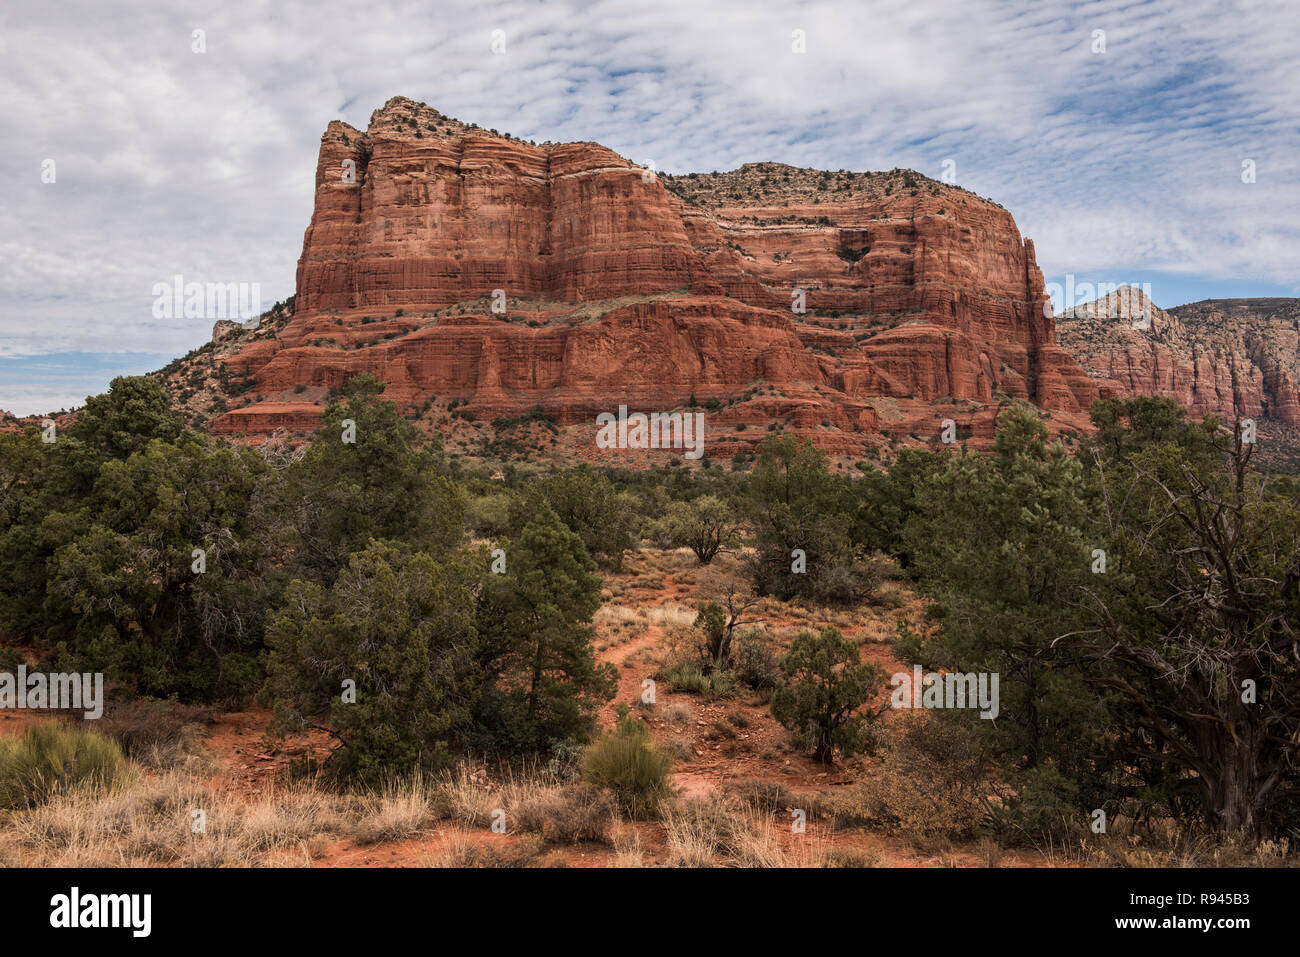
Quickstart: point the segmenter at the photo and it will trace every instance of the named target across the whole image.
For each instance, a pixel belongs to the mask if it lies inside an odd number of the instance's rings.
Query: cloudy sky
[[[950,160],[958,183],[1007,207],[1035,246],[1049,282],[1149,282],[1159,306],[1224,296],[1300,295],[1300,5],[1291,0],[1173,0],[1026,3],[1021,0],[846,0],[830,3],[767,3],[760,0],[454,2],[389,0],[217,3],[48,0],[6,6],[0,17],[0,172],[7,190],[0,212],[0,409],[31,413],[78,405],[116,374],[145,372],[207,340],[211,320],[154,318],[154,284],[182,274],[187,281],[258,284],[264,306],[289,295],[310,211],[318,138],[331,118],[365,127],[371,112],[393,95],[406,95],[466,121],[534,140],[594,140],[667,172],[723,170],[761,159],[832,169],[873,170],[908,166],[939,179]],[[795,31],[804,31],[806,54],[793,52]],[[498,29],[506,49],[491,50]]]

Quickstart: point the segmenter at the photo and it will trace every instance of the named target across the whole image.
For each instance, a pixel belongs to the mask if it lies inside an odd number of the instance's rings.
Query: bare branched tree
[[[715,597],[700,613],[706,618],[705,633],[707,654],[715,667],[724,667],[729,663],[733,637],[737,628],[744,625],[754,624],[762,619],[746,616],[762,600],[746,580],[734,574],[715,575],[704,593],[714,593]],[[713,605],[717,610],[716,614],[710,615],[709,605]]]

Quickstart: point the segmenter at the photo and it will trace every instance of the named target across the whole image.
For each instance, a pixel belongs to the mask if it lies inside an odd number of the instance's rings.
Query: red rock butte
[[[415,416],[433,400],[455,400],[482,421],[540,411],[560,424],[581,424],[622,404],[647,413],[706,402],[713,436],[734,430],[778,421],[836,453],[854,454],[886,437],[936,436],[945,417],[975,436],[988,436],[999,405],[1020,398],[1052,413],[1053,427],[1085,428],[1087,409],[1102,388],[1056,343],[1054,325],[1031,240],[1022,238],[1010,213],[994,203],[911,172],[833,173],[758,162],[727,173],[656,176],[596,143],[533,144],[461,123],[403,97],[374,112],[366,132],[332,121],[321,139],[314,206],[297,271],[295,314],[275,336],[252,336],[226,361],[231,372],[252,377],[252,403],[221,415],[212,428],[226,434],[312,429],[322,407],[293,398],[304,387],[335,387],[362,370],[375,373],[400,409]]]

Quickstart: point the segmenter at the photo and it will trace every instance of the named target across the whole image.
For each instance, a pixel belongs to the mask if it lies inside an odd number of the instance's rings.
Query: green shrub
[[[682,662],[665,671],[664,678],[670,685],[672,689],[686,693],[702,694],[709,688],[709,679],[698,665],[688,662]]]
[[[51,722],[43,722],[29,727],[20,739],[0,739],[0,809],[27,809],[43,804],[55,795],[83,786],[110,786],[124,774],[125,764],[120,747],[113,741],[96,732],[77,729]]]
[[[670,503],[661,518],[651,524],[650,533],[655,540],[668,547],[687,547],[692,550],[701,564],[709,564],[720,552],[734,547],[739,541],[737,516],[730,503],[715,495],[705,495],[688,502],[676,501]]]
[[[924,635],[913,631],[905,621],[899,621],[896,626],[896,635],[892,642],[894,652],[900,661],[909,664],[921,664],[925,639]]]
[[[583,759],[583,778],[589,783],[610,789],[624,812],[635,818],[656,816],[664,802],[671,794],[668,780],[673,758],[651,741],[646,724],[629,715],[626,705],[619,705],[617,727],[588,747]]]
[[[729,672],[717,670],[707,675],[700,666],[691,662],[683,662],[672,667],[664,673],[664,678],[673,690],[700,695],[710,700],[714,700],[731,697],[736,693],[736,681]]]
[[[724,639],[727,635],[727,613],[717,602],[709,601],[699,606],[693,626],[703,632],[710,661],[719,661]]]
[[[511,531],[511,510],[515,503],[515,498],[508,490],[489,494],[469,500],[466,511],[469,527],[477,534],[488,538],[497,539],[507,536]]]
[[[811,749],[818,760],[827,763],[832,762],[837,748],[845,757],[863,750],[868,741],[866,724],[876,716],[863,708],[885,684],[885,671],[873,662],[861,663],[858,649],[834,627],[826,627],[818,635],[805,630],[796,637],[780,666],[786,682],[774,693],[771,705],[772,715],[791,731],[797,745]]]
[[[703,691],[704,696],[710,700],[717,700],[731,698],[737,694],[737,684],[733,676],[729,672],[718,670],[708,676],[708,687]]]

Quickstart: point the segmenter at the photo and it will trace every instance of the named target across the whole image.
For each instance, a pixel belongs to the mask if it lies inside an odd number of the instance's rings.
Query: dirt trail
[[[265,737],[272,717],[269,708],[253,707],[248,710],[218,714],[205,731],[203,744],[217,761],[218,769],[209,782],[214,788],[251,795],[260,794],[271,788],[284,786],[288,783],[290,767],[294,761],[310,757],[322,760],[329,754],[330,737],[324,732],[314,731],[288,739],[282,745],[274,746]]]

